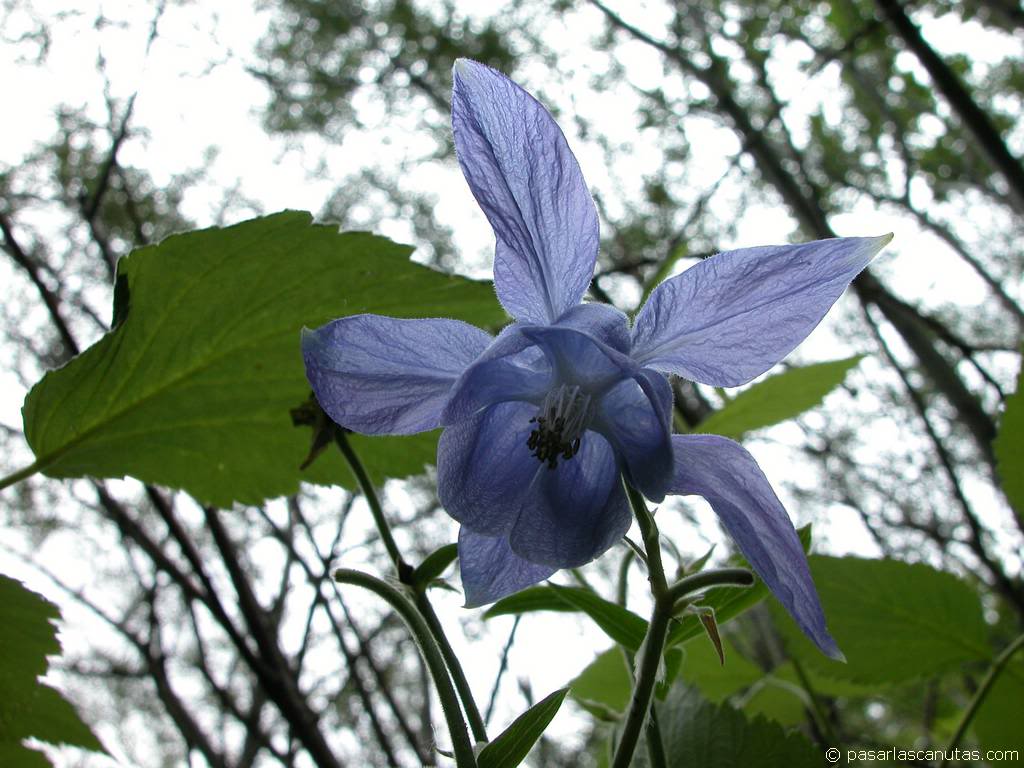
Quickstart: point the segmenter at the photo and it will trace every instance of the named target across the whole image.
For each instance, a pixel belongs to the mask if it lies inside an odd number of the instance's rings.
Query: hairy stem
[[[611,768],[627,768],[630,764],[641,733],[647,721],[672,612],[674,601],[669,593],[661,557],[658,529],[641,494],[626,482],[625,487],[640,529],[647,558],[649,580],[654,601],[654,607],[645,638],[641,647],[636,679],[629,707]],[[662,751],[655,745],[649,748],[649,755],[656,756]],[[656,737],[656,729],[649,732],[649,737]]]
[[[382,580],[352,569],[338,569],[334,574],[334,579],[338,582],[362,587],[373,592],[390,604],[407,625],[423,657],[435,684],[452,741],[456,764],[460,768],[476,768],[476,761],[465,720],[443,656],[425,619],[399,591]]]
[[[335,441],[357,480],[369,507],[384,545],[395,567],[400,582],[413,588],[415,592],[415,604],[433,637],[434,641],[449,669],[476,741],[487,742],[486,728],[461,665],[445,634],[442,626],[426,594],[426,586],[414,585],[414,569],[404,560],[392,535],[377,494],[363,465],[340,428],[335,433]]]

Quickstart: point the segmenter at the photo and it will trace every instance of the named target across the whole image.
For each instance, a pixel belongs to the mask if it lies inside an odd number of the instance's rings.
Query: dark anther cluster
[[[559,456],[567,460],[572,458],[579,451],[580,443],[580,437],[576,438],[570,442],[563,438],[565,420],[563,416],[554,417],[552,412],[548,417],[541,416],[531,418],[530,422],[536,422],[539,427],[531,432],[526,446],[532,450],[532,455],[542,462],[547,462],[549,469],[556,469]]]

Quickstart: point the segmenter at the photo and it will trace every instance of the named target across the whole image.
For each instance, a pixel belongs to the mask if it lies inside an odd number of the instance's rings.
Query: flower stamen
[[[530,434],[526,445],[538,460],[547,464],[549,469],[555,469],[559,458],[566,460],[573,458],[579,451],[582,434],[589,424],[592,414],[591,397],[575,385],[560,385],[549,392],[535,417],[529,421],[538,425]]]

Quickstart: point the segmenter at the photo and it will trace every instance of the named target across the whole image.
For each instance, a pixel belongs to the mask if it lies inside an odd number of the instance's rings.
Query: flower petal
[[[532,563],[513,553],[505,536],[488,537],[461,526],[458,543],[460,572],[466,601],[465,607],[472,608],[490,603],[534,584],[554,574],[558,568]]]
[[[441,416],[441,423],[445,425],[453,424],[471,417],[488,406],[501,402],[520,401],[539,403],[552,384],[552,371],[551,366],[534,342],[522,333],[523,325],[515,323],[506,327],[490,345],[464,372],[453,388]]]
[[[556,382],[579,385],[593,395],[599,395],[624,378],[632,376],[638,368],[630,358],[590,335],[572,328],[556,326],[525,326],[522,330],[523,335],[535,342],[543,351],[554,369]]]
[[[671,426],[672,390],[667,380],[661,373],[643,369],[634,378],[624,380],[606,393],[601,399],[593,429],[603,434],[615,450],[623,464],[628,481],[654,503],[661,503],[671,483],[673,471],[673,452]]]
[[[675,474],[670,492],[682,495],[701,495],[708,501],[748,561],[805,633],[830,657],[843,660],[843,655],[826,628],[825,619],[799,538],[786,512],[754,458],[740,445],[726,438],[714,435],[675,435],[673,439],[675,454]]]
[[[633,331],[633,357],[644,366],[715,386],[738,386],[765,372],[793,350],[817,325],[853,279],[892,238],[886,237],[828,239],[800,245],[756,247],[721,253],[658,285],[638,314]]]
[[[438,495],[442,505],[451,517],[481,534],[491,536],[507,535],[512,528],[537,473],[545,467],[531,452],[526,443],[534,426],[529,420],[536,414],[536,406],[518,402],[506,402],[491,406],[475,416],[447,427],[439,439],[437,466]]]
[[[628,318],[624,313],[611,305],[600,303],[582,303],[573,307],[560,317],[556,325],[560,327],[566,327],[585,332],[623,354],[629,355],[631,342]]]
[[[302,347],[307,377],[322,408],[338,424],[363,434],[410,434],[437,428],[441,412],[453,385],[467,366],[487,348],[492,338],[483,331],[460,321],[445,319],[400,319],[364,314],[338,319],[315,330],[303,329]]]
[[[599,237],[596,209],[578,165],[562,133],[548,111],[520,87],[499,72],[474,61],[460,59],[455,63],[452,105],[452,123],[458,159],[470,188],[494,229],[497,242],[494,272],[496,292],[501,303],[516,320],[549,324],[581,300],[593,276]]]
[[[630,527],[632,517],[619,474],[614,452],[603,436],[592,430],[583,434],[579,452],[570,460],[560,461],[554,470],[541,464],[526,494],[521,494],[517,500],[520,505],[516,522],[509,535],[509,541],[513,552],[529,561],[559,568],[575,567],[588,563],[604,552],[623,536]]]

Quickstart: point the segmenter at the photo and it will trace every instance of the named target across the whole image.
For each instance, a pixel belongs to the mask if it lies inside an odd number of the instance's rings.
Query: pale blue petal
[[[464,371],[490,344],[492,338],[481,330],[460,321],[445,319],[400,319],[364,314],[338,319],[315,330],[303,329],[302,348],[307,377],[322,408],[338,424],[363,434],[410,434],[436,428],[452,387]]]
[[[437,466],[438,498],[450,516],[479,533],[490,536],[507,535],[513,526],[536,475],[546,468],[526,445],[535,425],[529,421],[537,412],[536,406],[518,402],[506,402],[491,406],[475,416],[446,427],[439,440]]]
[[[592,561],[623,537],[631,524],[631,511],[622,485],[614,452],[602,435],[588,430],[582,437],[579,453],[570,460],[559,461],[553,470],[541,464],[526,495],[506,485],[506,492],[515,496],[518,506],[516,522],[508,535],[512,551],[529,561],[559,568],[577,567]]]
[[[556,326],[571,328],[584,332],[623,354],[629,354],[631,342],[628,318],[624,313],[611,305],[600,303],[583,303],[571,308],[557,321]]]
[[[599,395],[625,378],[633,375],[639,369],[630,358],[586,333],[568,327],[552,326],[524,326],[522,334],[533,341],[543,350],[555,372],[555,379],[558,383],[577,385],[592,395]]]
[[[487,604],[528,587],[553,575],[558,568],[536,564],[525,560],[512,552],[507,538],[502,536],[488,537],[461,526],[458,543],[460,571],[466,600],[465,607],[470,608]]]
[[[578,165],[560,129],[545,108],[511,80],[487,66],[461,58],[455,64],[452,104],[452,122],[457,156],[469,186],[491,224],[497,240],[494,271],[496,292],[504,308],[519,321],[549,324],[582,299],[593,275],[599,239],[596,209]]]
[[[749,248],[718,254],[663,282],[654,290],[635,320],[632,357],[645,367],[676,374],[695,381],[716,386],[740,386],[773,367],[809,335],[853,279],[891,239],[891,237],[829,239],[798,245]]]
[[[496,403],[516,400],[539,404],[553,383],[551,365],[532,340],[523,334],[521,324],[513,324],[506,327],[490,345],[465,371],[453,387],[448,401],[442,413],[441,424],[448,425],[470,418],[485,408]]]
[[[642,370],[633,378],[624,380],[606,393],[601,399],[593,429],[604,435],[616,451],[629,482],[653,502],[661,503],[672,481],[673,467],[671,429],[672,390],[665,376],[655,371]]]
[[[700,495],[706,499],[753,568],[805,633],[824,653],[833,658],[842,659],[843,655],[827,629],[823,612],[798,535],[789,517],[754,458],[740,445],[726,438],[714,435],[677,435],[673,437],[675,459],[675,473],[670,493],[682,495]]]

